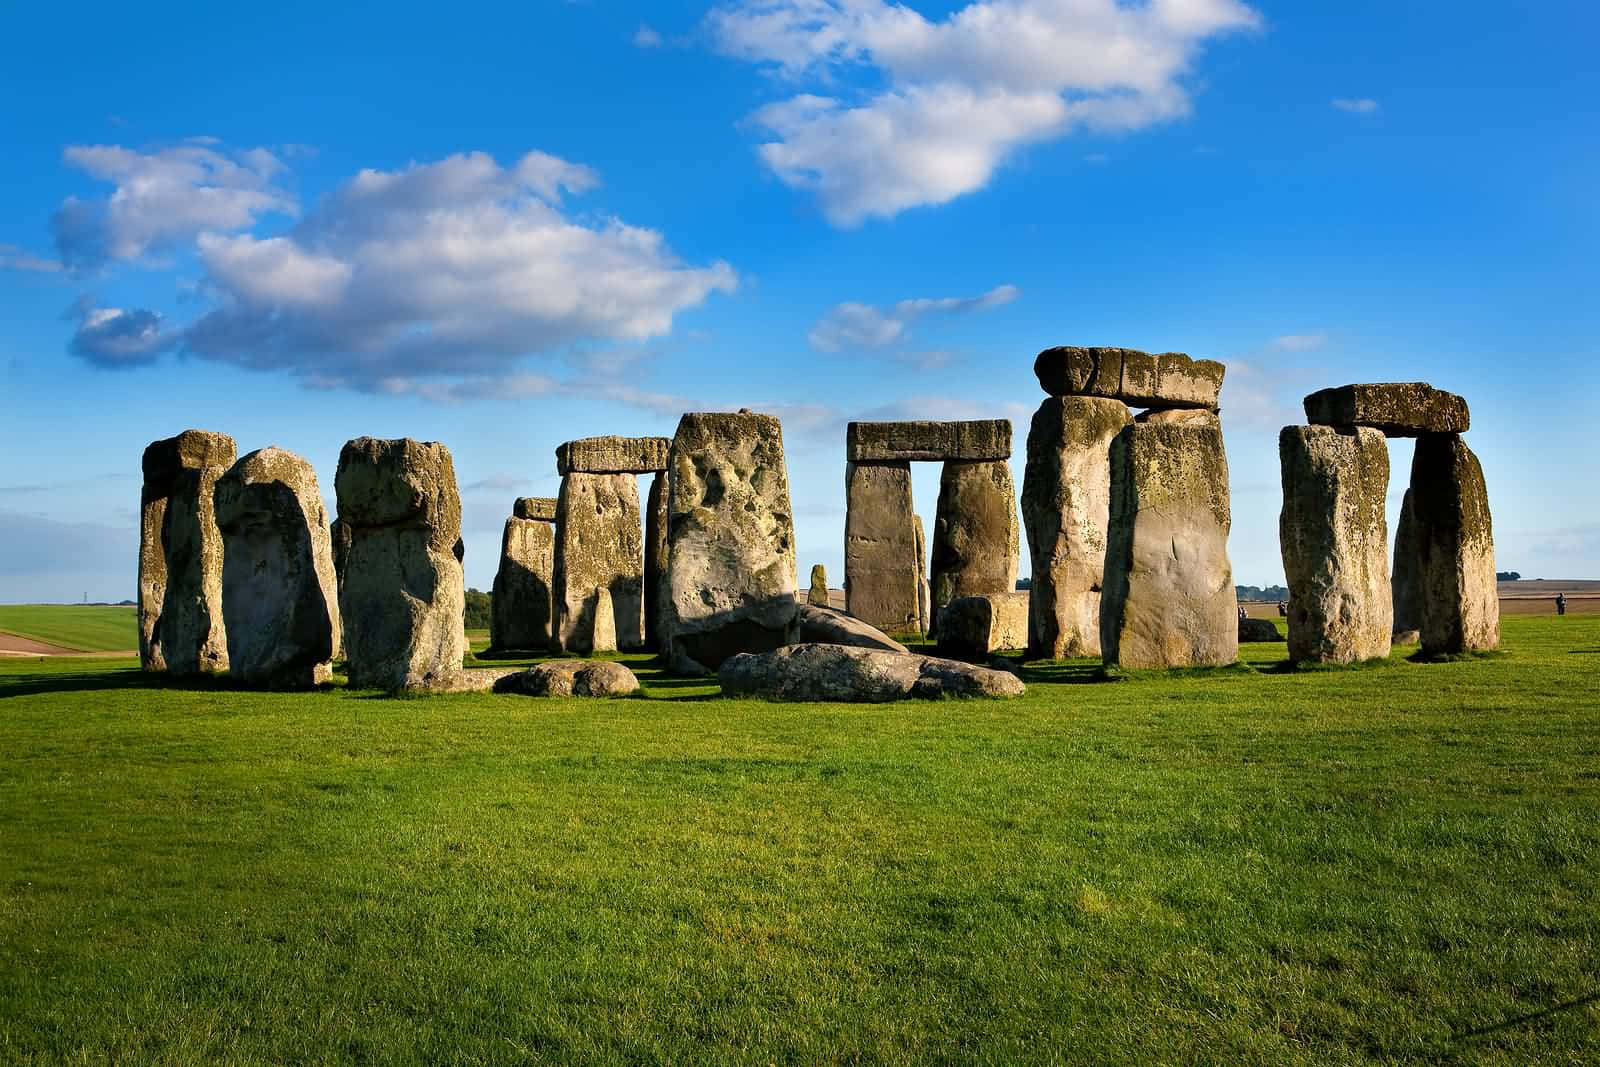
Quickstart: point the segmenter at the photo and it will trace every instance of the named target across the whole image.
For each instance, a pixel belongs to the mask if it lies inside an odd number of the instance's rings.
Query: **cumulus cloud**
[[[73,354],[95,365],[112,368],[134,367],[149,364],[178,343],[178,335],[166,327],[164,320],[158,313],[143,309],[125,309],[94,306],[92,300],[86,297],[76,302],[67,315],[78,323],[69,347]]]
[[[1369,98],[1337,98],[1332,100],[1331,104],[1335,109],[1356,114],[1371,114],[1379,111],[1379,105],[1376,100]]]
[[[1202,42],[1220,34],[1259,26],[1259,16],[1239,0],[1157,0],[1132,6],[1113,0],[978,0],[936,22],[888,0],[734,0],[707,15],[707,29],[722,52],[769,68],[781,79],[809,89],[757,110],[752,119],[776,137],[758,148],[763,161],[784,183],[816,194],[825,215],[835,226],[854,227],[871,218],[889,218],[911,207],[943,203],[983,187],[1012,152],[1029,143],[1061,137],[1077,128],[1106,132],[1129,131],[1188,114],[1191,99],[1181,82]],[[849,73],[863,74],[873,88],[851,92],[838,89]]]
[[[1014,301],[1021,292],[1015,285],[1004,284],[978,296],[962,298],[924,298],[903,300],[887,308],[852,302],[838,304],[820,319],[807,334],[810,344],[819,351],[832,352],[850,348],[884,347],[904,339],[911,321],[932,314],[956,314],[988,310]]]

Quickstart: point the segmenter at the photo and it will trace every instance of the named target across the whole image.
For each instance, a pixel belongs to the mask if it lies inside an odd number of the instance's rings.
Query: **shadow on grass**
[[[1492,1033],[1535,1021],[1563,1012],[1586,1006],[1600,1001],[1600,992],[1595,992],[1536,1011],[1508,1018],[1497,1023],[1453,1034],[1450,1041],[1457,1042]]]
[[[236,684],[225,674],[176,678],[160,672],[145,672],[135,667],[100,671],[19,673],[0,676],[0,697],[16,697],[46,694],[130,690],[194,692],[285,693],[320,693],[343,688],[343,679],[306,689],[276,689]]]
[[[1405,661],[1384,657],[1375,657],[1370,659],[1347,663],[1299,662],[1284,660],[1271,665],[1258,668],[1259,673],[1276,675],[1351,672],[1403,667]]]
[[[1428,664],[1451,663],[1498,659],[1508,657],[1511,653],[1502,649],[1453,653],[1425,653],[1420,650],[1406,658],[1412,663]]]

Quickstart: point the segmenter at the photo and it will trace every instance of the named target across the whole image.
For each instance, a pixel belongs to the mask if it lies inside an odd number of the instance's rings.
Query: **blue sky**
[[[1499,565],[1531,576],[1600,578],[1594,423],[1600,156],[1600,9],[1587,3],[978,0],[970,4],[811,0],[631,4],[537,0],[513,6],[395,4],[360,13],[335,5],[10,5],[0,16],[0,472],[0,601],[119,599],[133,595],[140,450],[191,425],[232,433],[242,452],[274,443],[309,457],[329,498],[339,446],[358,434],[444,440],[464,491],[468,583],[487,590],[513,497],[555,494],[554,446],[595,433],[670,434],[681,410],[751,407],[783,416],[802,570],[823,561],[836,584],[842,573],[844,422],[854,418],[1012,418],[1019,484],[1027,420],[1043,397],[1030,370],[1036,351],[1055,344],[1115,344],[1220,359],[1230,366],[1222,401],[1235,507],[1231,554],[1240,583],[1279,582],[1277,434],[1309,390],[1354,381],[1425,380],[1467,396],[1495,516]],[[938,471],[916,471],[917,507],[931,521]],[[1392,446],[1392,507],[1407,480],[1410,446]]]

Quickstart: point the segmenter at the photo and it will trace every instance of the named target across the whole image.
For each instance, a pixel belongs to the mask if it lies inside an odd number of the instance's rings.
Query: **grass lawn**
[[[1097,682],[1087,661],[1029,667],[1026,699],[880,706],[784,705],[713,698],[714,686],[665,679],[634,658],[651,700],[552,700],[485,694],[395,700],[337,687],[301,696],[158,685],[122,661],[0,661],[0,1063],[984,1062],[1302,1064],[1431,1061],[1511,1064],[1600,1062],[1600,616],[1507,618],[1504,654],[1455,662],[1292,673],[1273,670],[1284,646],[1245,646],[1254,669]]]
[[[121,651],[138,649],[137,621],[134,607],[125,605],[22,605],[0,604],[0,631],[77,651]]]

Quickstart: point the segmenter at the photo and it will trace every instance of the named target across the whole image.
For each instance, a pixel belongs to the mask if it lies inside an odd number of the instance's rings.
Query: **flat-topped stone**
[[[1415,437],[1423,433],[1463,433],[1469,428],[1470,418],[1467,402],[1461,396],[1437,389],[1426,383],[1402,383],[1355,384],[1320,390],[1305,397],[1304,406],[1308,422],[1315,425],[1372,427],[1391,437]]]
[[[1093,396],[1119,400],[1135,408],[1196,408],[1217,411],[1220,392],[1226,369],[1223,364],[1173,352],[1154,354],[1128,348],[1060,346],[1044,350],[1036,358],[1034,369],[1043,390],[1051,396]]]
[[[879,703],[910,699],[938,700],[942,698],[1015,697],[1025,695],[1025,685],[1011,673],[945,659],[885,650],[816,643],[793,645],[760,654],[739,654],[729,658],[720,666],[719,679],[724,696],[753,696],[775,701],[802,702]]]
[[[574,440],[562,444],[556,448],[557,472],[563,476],[572,473],[626,473],[640,474],[666,470],[670,439],[662,437],[626,437],[611,435]]]
[[[516,498],[513,510],[513,517],[519,519],[552,522],[556,520],[558,498],[528,497]]]
[[[945,460],[1002,460],[1010,458],[1012,447],[1012,426],[1008,419],[990,420],[946,421],[850,422],[847,428],[847,461],[854,462],[940,461]]]

